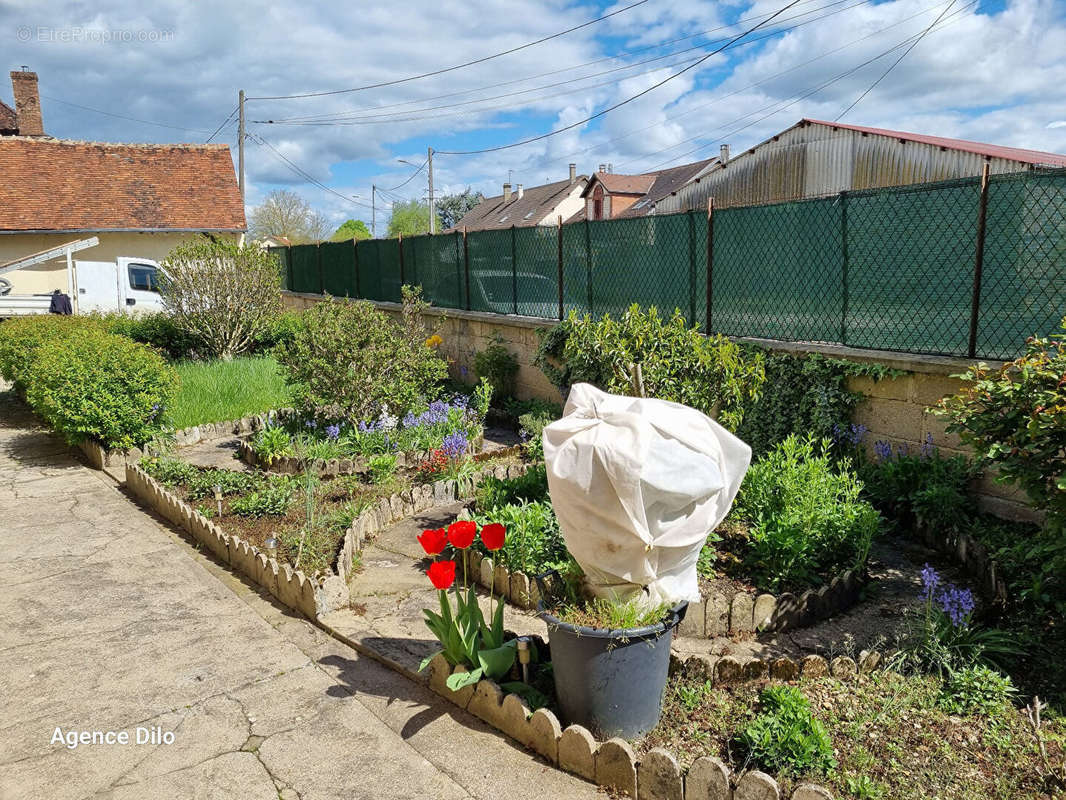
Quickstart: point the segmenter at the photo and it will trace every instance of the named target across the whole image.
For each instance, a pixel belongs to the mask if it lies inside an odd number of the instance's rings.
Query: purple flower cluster
[[[860,444],[868,431],[868,428],[864,425],[852,423],[849,428],[845,428],[838,423],[833,426],[833,439],[838,444],[844,442],[854,446]]]
[[[921,446],[920,457],[924,460],[928,460],[936,457],[938,452],[936,447],[933,442],[933,438],[932,433],[927,433],[925,438]]]
[[[922,598],[928,602],[932,601],[950,620],[954,627],[967,627],[969,618],[975,607],[975,602],[971,590],[959,587],[951,583],[943,582],[938,573],[929,564],[925,564],[924,569],[920,572],[923,585]]]
[[[427,410],[418,415],[409,412],[404,418],[401,425],[405,428],[436,425],[447,421],[450,410],[457,409],[467,412],[468,399],[460,395],[450,403],[438,400],[432,402]]]
[[[458,431],[444,437],[440,449],[448,458],[458,458],[464,454],[468,447],[468,440],[464,432]]]
[[[317,429],[317,423],[313,420],[305,420],[304,426],[309,429]]]
[[[340,432],[340,424],[333,424],[326,426],[325,431],[327,438],[331,441],[335,441],[339,438]]]

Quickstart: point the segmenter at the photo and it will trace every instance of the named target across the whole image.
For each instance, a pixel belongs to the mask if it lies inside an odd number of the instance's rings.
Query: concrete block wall
[[[976,362],[958,358],[906,354],[809,343],[790,343],[761,339],[741,339],[771,350],[799,354],[812,353],[864,363],[877,363],[905,372],[901,376],[876,380],[866,377],[851,377],[847,385],[865,398],[856,410],[854,421],[868,427],[867,445],[870,449],[877,440],[885,440],[896,446],[905,444],[912,452],[920,449],[928,434],[943,454],[968,453],[954,434],[945,433],[945,422],[927,409],[942,398],[959,390],[964,382],[950,376],[961,373]],[[515,393],[520,400],[536,397],[562,403],[559,393],[533,363],[539,344],[538,331],[553,327],[555,321],[449,309],[432,309],[429,314],[444,315],[441,350],[449,361],[453,377],[471,382],[474,376],[474,355],[488,346],[497,333],[516,356],[520,364]],[[975,487],[981,507],[1006,519],[1038,521],[1039,515],[1027,504],[1024,494],[1014,488],[996,483],[993,475],[985,475]],[[285,292],[285,307],[298,310],[322,301],[322,296]],[[376,303],[382,310],[395,314],[401,309],[397,303]]]

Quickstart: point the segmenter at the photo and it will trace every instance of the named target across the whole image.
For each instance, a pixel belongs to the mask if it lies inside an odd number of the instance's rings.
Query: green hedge
[[[129,448],[143,445],[162,430],[162,422],[176,393],[179,378],[160,353],[121,335],[106,333],[99,318],[38,316],[4,322],[0,327],[0,374],[15,383],[35,412],[72,443],[92,437],[110,448]]]

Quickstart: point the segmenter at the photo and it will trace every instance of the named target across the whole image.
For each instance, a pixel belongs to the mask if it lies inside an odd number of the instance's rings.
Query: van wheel
[[[0,297],[11,293],[12,285],[10,281],[4,278],[0,277]]]

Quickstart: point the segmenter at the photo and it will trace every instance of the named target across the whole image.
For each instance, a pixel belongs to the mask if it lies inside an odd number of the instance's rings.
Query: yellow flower
[[[427,347],[434,348],[439,346],[444,341],[440,335],[435,334],[427,339],[425,343]]]

